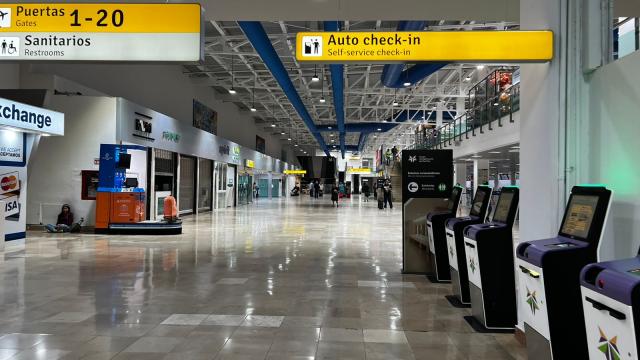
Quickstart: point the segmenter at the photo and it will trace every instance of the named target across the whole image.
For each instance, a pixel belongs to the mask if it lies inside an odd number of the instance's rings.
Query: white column
[[[475,159],[473,162],[474,167],[473,170],[474,171],[473,176],[473,184],[474,194],[477,187],[487,181],[488,181],[489,164],[488,160],[479,159]]]
[[[455,164],[454,171],[455,169],[455,177],[454,182],[459,184],[464,187],[465,187],[466,178],[467,174],[466,173],[467,167],[465,163],[464,163]]]
[[[462,115],[466,110],[466,104],[465,102],[466,98],[462,97],[460,97],[456,99],[456,118]]]
[[[436,128],[440,128],[443,124],[443,107],[439,104],[438,103],[436,110]]]

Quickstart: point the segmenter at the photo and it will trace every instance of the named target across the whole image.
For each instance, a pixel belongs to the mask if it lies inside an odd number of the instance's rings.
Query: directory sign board
[[[296,57],[298,61],[339,63],[346,62],[359,62],[363,63],[380,62],[388,63],[433,61],[440,62],[503,62],[547,62],[553,59],[553,33],[549,31],[448,31],[388,32],[344,32],[301,32],[297,34]]]
[[[24,130],[30,132],[54,135],[64,135],[64,114],[57,112],[5,99],[0,98],[0,127],[7,127],[20,130]]]
[[[0,4],[0,61],[30,60],[59,61],[124,61],[147,62],[196,62],[202,60],[202,11],[199,4],[175,4],[171,3],[153,4],[95,3],[88,4],[76,3],[19,3],[17,4]]]
[[[403,189],[403,201],[413,198],[449,198],[453,187],[453,157],[452,150],[404,150],[402,153]]]

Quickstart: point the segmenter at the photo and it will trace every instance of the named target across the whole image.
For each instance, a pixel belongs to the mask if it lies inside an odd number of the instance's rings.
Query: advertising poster
[[[266,154],[266,144],[265,139],[261,137],[256,135],[256,151],[257,151],[264,154],[265,152]]]
[[[27,176],[25,163],[26,153],[26,135],[19,132],[0,130],[0,201],[5,202],[5,240],[12,240],[25,237],[26,221],[26,182]]]
[[[193,126],[197,128],[208,132],[212,134],[217,135],[218,131],[218,115],[216,111],[203,104],[196,100],[193,100]]]
[[[25,237],[26,221],[26,167],[12,167],[0,166],[0,201],[5,202],[5,240],[13,240]]]

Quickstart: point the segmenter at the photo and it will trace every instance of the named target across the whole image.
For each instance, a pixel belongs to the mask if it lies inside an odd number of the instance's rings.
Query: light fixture
[[[256,86],[257,77],[254,77],[254,85],[252,91],[252,105],[250,109],[251,112],[256,112],[257,110],[255,107],[255,84]]]
[[[470,157],[475,158],[481,158],[481,156],[479,155],[473,155]]]
[[[394,106],[398,106],[399,105],[396,99],[397,93],[397,89],[394,89],[394,96],[392,105]]]
[[[333,128],[330,126],[328,126],[328,129],[331,130]]]
[[[325,103],[324,92],[324,77],[325,79],[324,72],[324,65],[322,68],[322,74],[321,91],[321,97],[319,100],[320,103]]]
[[[276,124],[271,124],[271,127],[276,127]]]
[[[494,154],[499,154],[502,152],[498,151],[490,151],[487,153]]]
[[[392,104],[393,106],[397,106],[400,104],[394,99],[393,103]]]
[[[408,76],[409,72],[408,69],[408,65],[406,65],[407,68],[405,70],[405,80],[403,84],[403,86],[407,87],[411,86],[411,82],[409,80]]]
[[[377,131],[382,131],[382,129],[381,128],[377,128]]]
[[[234,57],[232,54],[232,59],[231,70],[232,82],[230,90],[229,88],[229,93],[233,95],[237,93],[235,89],[234,88],[235,79],[234,72]]]
[[[318,76],[317,75],[317,65],[314,65],[314,74],[311,80],[313,81],[311,82],[316,82],[320,80]]]
[[[327,100],[323,97],[322,96],[319,100],[320,103],[325,103],[326,101]]]
[[[43,133],[39,135],[46,137],[52,136],[51,135],[47,133]]]
[[[496,102],[492,105],[497,106],[499,106],[499,104],[500,103]]]
[[[289,141],[293,140],[291,138],[287,138],[288,142]]]
[[[468,81],[466,82],[471,81],[472,77],[471,76],[467,76],[465,79],[465,81]]]
[[[285,135],[286,133],[285,132],[281,132],[281,135]]]
[[[298,144],[294,144],[294,147],[298,147]]]
[[[483,70],[485,66],[483,65],[477,65],[477,70]]]

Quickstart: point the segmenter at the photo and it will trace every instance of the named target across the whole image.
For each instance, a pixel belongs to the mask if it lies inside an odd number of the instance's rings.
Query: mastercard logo
[[[10,176],[6,176],[1,179],[0,183],[0,187],[3,191],[7,191],[15,189],[17,187],[18,183],[17,177],[12,175]]]

